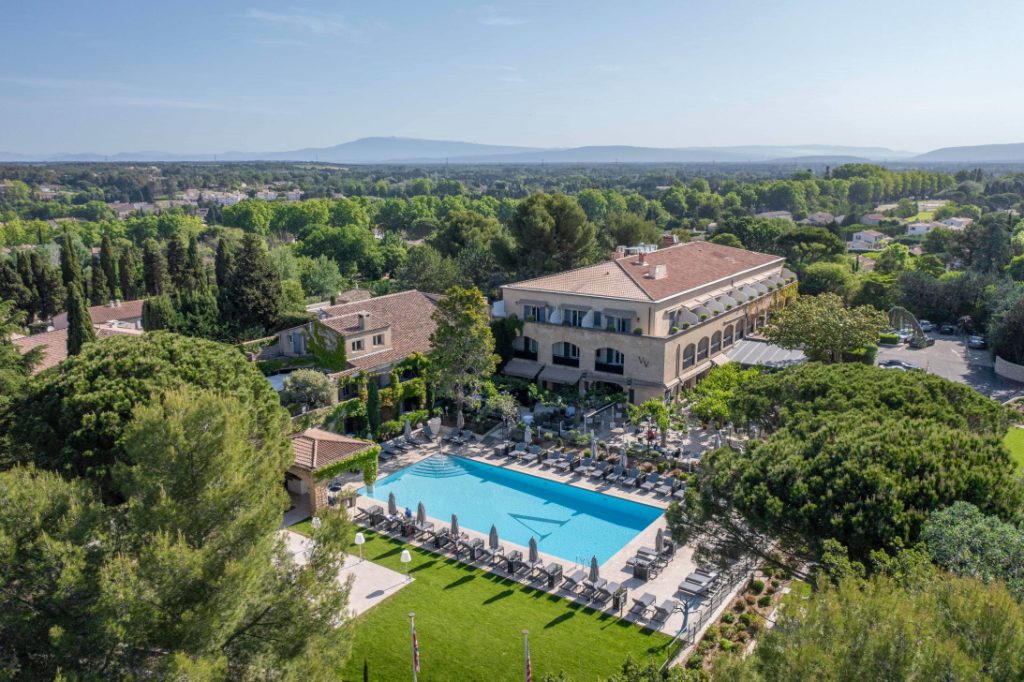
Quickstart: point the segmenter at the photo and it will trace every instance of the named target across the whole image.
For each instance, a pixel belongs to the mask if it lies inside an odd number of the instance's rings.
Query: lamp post
[[[409,575],[409,565],[412,559],[411,554],[407,549],[403,549],[400,556],[400,562],[404,565],[407,580],[411,579]]]
[[[322,520],[319,516],[314,516],[311,521],[311,525],[314,530],[319,530],[322,525]]]
[[[355,534],[354,540],[354,544],[359,548],[360,562],[364,561],[363,552],[363,546],[365,543],[365,538],[363,533],[359,532]]]

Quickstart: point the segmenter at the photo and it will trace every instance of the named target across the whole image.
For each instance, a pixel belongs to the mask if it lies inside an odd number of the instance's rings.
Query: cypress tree
[[[90,298],[92,305],[103,305],[109,302],[109,288],[104,270],[97,261],[91,267],[91,275]]]
[[[82,268],[77,255],[72,238],[69,231],[65,230],[62,237],[60,265],[62,273],[62,281],[66,287],[73,283],[80,282],[80,278],[82,273]]]
[[[18,250],[16,260],[16,269],[18,275],[29,294],[25,311],[29,321],[32,321],[38,313],[39,309],[39,294],[32,269],[30,254],[26,251]]]
[[[146,293],[150,296],[157,296],[165,293],[168,285],[168,270],[167,263],[159,246],[154,239],[150,239],[145,242],[144,248],[143,261],[144,278]]]
[[[68,356],[78,355],[85,344],[94,340],[96,336],[85,300],[78,283],[74,282],[67,287],[68,295],[66,307],[68,315],[68,327],[67,350]]]
[[[100,254],[100,265],[103,270],[107,284],[108,292],[108,299],[114,299],[122,297],[119,291],[119,279],[116,259],[117,255],[109,235],[104,234],[101,241]]]
[[[234,275],[230,288],[230,296],[234,310],[233,321],[240,331],[258,330],[262,333],[276,326],[280,319],[282,302],[282,294],[280,276],[270,259],[263,238],[248,232],[243,238],[242,247],[237,256]]]
[[[49,319],[62,309],[66,296],[66,291],[57,268],[44,261],[41,255],[37,252],[32,252],[32,268],[39,297],[39,312],[40,319]]]
[[[184,283],[183,279],[186,267],[187,250],[187,246],[180,235],[176,235],[168,241],[167,248],[167,271],[169,279],[175,290],[179,290],[184,287]]]
[[[32,304],[32,293],[24,284],[15,266],[10,260],[0,257],[0,299],[11,300],[20,311],[26,312]]]
[[[118,268],[119,282],[121,294],[126,300],[132,300],[138,297],[139,293],[139,280],[138,265],[134,246],[129,245],[121,249],[118,261]]]
[[[177,315],[173,304],[169,296],[165,294],[149,297],[143,304],[142,313],[143,328],[147,331],[172,330],[176,329],[176,323]]]
[[[234,308],[231,301],[232,282],[235,267],[233,250],[229,242],[222,237],[218,243],[215,261],[215,275],[217,290],[219,312],[222,320],[229,320],[234,318]]]
[[[207,287],[208,281],[201,258],[199,254],[197,239],[193,236],[190,240],[188,245],[182,270],[180,277],[180,282],[177,287],[179,293],[185,291],[203,288]]]
[[[379,428],[381,419],[378,377],[372,374],[369,379],[367,402],[367,417],[371,436],[376,438]]]

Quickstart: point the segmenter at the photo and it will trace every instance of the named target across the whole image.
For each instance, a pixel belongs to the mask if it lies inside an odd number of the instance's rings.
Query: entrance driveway
[[[948,379],[969,385],[982,393],[1002,402],[1019,395],[1024,395],[1024,384],[1003,379],[994,373],[992,358],[988,349],[978,350],[967,348],[965,339],[958,336],[946,336],[933,333],[928,336],[935,339],[935,345],[921,349],[915,349],[905,345],[879,347],[877,362],[892,359],[898,359],[912,363],[925,370]]]

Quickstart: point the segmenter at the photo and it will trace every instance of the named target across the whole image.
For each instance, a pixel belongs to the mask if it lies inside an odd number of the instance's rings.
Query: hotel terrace
[[[616,258],[595,265],[502,286],[502,298],[491,309],[495,318],[514,316],[523,321],[523,330],[514,343],[515,357],[505,365],[504,374],[542,382],[545,386],[574,385],[582,391],[603,386],[626,391],[632,403],[655,397],[671,399],[683,388],[692,386],[715,365],[729,361],[726,354],[738,340],[760,329],[774,309],[784,305],[795,286],[796,276],[785,268],[783,258],[706,242],[693,242],[629,256],[619,251]]]

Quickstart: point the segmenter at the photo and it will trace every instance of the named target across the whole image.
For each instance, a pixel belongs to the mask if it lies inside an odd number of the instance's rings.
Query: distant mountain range
[[[196,161],[316,161],[330,163],[373,164],[525,164],[548,163],[554,164],[639,163],[752,163],[835,164],[855,162],[946,163],[1024,162],[1024,143],[942,148],[921,155],[882,147],[858,147],[827,145],[772,146],[768,145],[669,148],[614,145],[567,148],[540,148],[479,144],[466,142],[393,137],[369,137],[329,147],[270,152],[239,152],[184,154],[161,151],[124,152],[111,155],[90,153],[37,155],[0,152],[0,162],[103,162]]]

